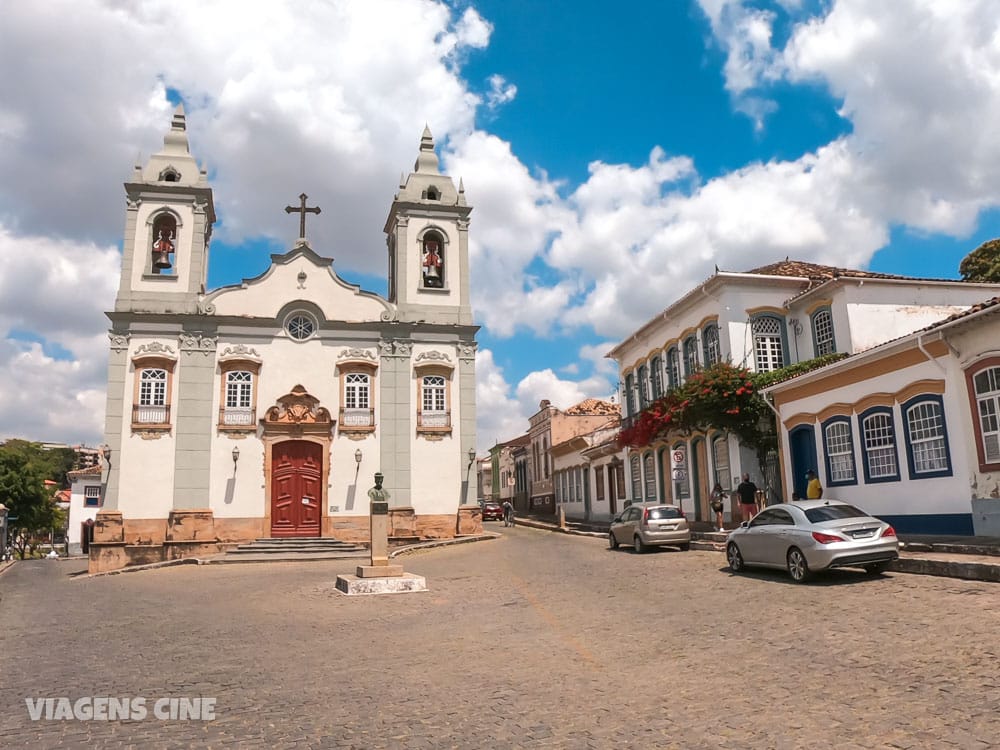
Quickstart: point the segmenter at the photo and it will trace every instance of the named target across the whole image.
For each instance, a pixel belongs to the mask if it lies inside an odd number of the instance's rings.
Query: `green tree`
[[[966,256],[960,263],[959,271],[962,275],[963,280],[983,282],[1000,282],[1000,238],[986,241]]]
[[[64,523],[64,515],[53,500],[53,490],[45,486],[45,481],[57,474],[61,465],[59,456],[54,456],[45,451],[36,443],[20,440],[9,440],[0,446],[0,502],[8,508],[8,529],[9,541],[16,550],[20,558],[24,559],[32,533],[62,527]]]

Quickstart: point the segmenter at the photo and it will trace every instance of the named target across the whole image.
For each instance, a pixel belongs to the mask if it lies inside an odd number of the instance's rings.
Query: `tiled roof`
[[[102,468],[98,465],[67,472],[67,477],[70,479],[93,476],[98,477],[102,475]]]
[[[922,332],[930,331],[950,323],[975,314],[984,310],[994,307],[1000,306],[1000,295],[976,304],[965,310],[954,314],[920,330]]]
[[[615,416],[620,414],[618,405],[604,400],[593,398],[589,398],[567,409],[563,413],[567,415],[577,416],[590,415],[600,415]]]
[[[744,273],[763,275],[798,277],[804,277],[814,281],[824,281],[840,277],[853,278],[896,279],[901,280],[918,278],[913,277],[830,266],[789,259],[752,269]]]

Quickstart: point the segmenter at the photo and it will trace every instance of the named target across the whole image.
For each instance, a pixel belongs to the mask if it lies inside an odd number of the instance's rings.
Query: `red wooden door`
[[[323,446],[305,441],[286,441],[273,445],[272,453],[271,537],[318,537],[321,533],[321,507],[322,498]]]

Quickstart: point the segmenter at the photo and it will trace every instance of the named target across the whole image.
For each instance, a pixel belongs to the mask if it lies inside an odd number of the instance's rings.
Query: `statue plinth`
[[[356,575],[338,575],[336,589],[346,594],[365,594],[396,593],[426,590],[426,583],[423,577],[405,573],[401,565],[393,565],[389,563],[388,546],[389,524],[389,492],[382,488],[382,475],[378,472],[375,476],[375,486],[367,492],[371,501],[370,510],[370,542],[371,560],[369,565],[356,567]]]

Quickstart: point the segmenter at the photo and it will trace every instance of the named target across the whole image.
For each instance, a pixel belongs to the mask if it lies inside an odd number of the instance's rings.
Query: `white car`
[[[814,572],[836,567],[862,567],[870,574],[880,574],[890,562],[898,558],[898,539],[892,526],[849,504],[833,500],[808,500],[771,506],[729,534],[726,549],[729,566],[733,572],[739,572],[747,566],[757,566],[786,569],[794,581],[803,582]]]

